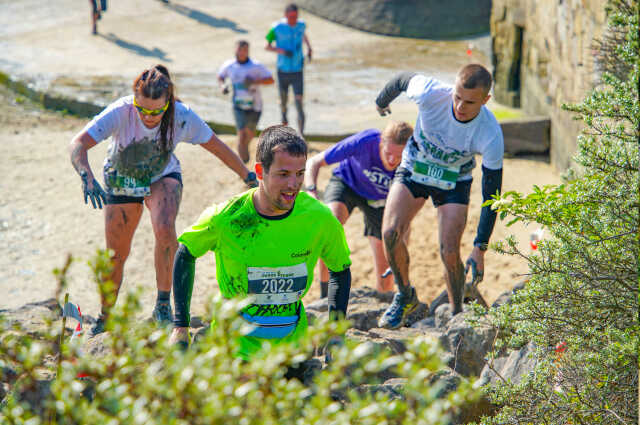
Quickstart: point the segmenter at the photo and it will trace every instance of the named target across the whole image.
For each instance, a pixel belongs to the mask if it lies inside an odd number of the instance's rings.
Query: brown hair
[[[164,152],[168,152],[173,149],[175,100],[174,86],[171,80],[168,69],[164,66],[159,64],[151,68],[143,71],[134,81],[132,88],[135,95],[139,95],[153,99],[158,99],[164,96],[170,104],[162,117],[160,127],[160,146]]]
[[[259,138],[256,151],[256,162],[261,162],[265,172],[268,172],[273,162],[276,152],[283,151],[293,156],[307,156],[307,144],[298,134],[293,128],[282,125],[275,125],[269,127],[262,131]]]
[[[492,77],[488,70],[483,66],[479,64],[468,64],[461,69],[457,74],[457,78],[461,83],[463,88],[468,89],[473,89],[481,86],[488,94],[492,85]]]
[[[242,40],[238,40],[236,43],[236,47],[238,48],[246,46],[248,47],[249,46],[249,42],[243,39]]]
[[[413,134],[413,130],[412,126],[405,122],[391,121],[386,127],[383,131],[381,136],[383,140],[387,140],[391,143],[398,145],[405,145],[410,136]]]

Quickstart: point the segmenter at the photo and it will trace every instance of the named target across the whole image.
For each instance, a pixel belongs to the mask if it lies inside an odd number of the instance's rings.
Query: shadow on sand
[[[244,34],[249,32],[245,29],[241,28],[234,22],[224,18],[217,18],[206,13],[185,6],[172,3],[166,3],[165,6],[170,9],[182,15],[192,19],[202,24],[217,28],[227,28],[235,32]]]
[[[166,55],[168,54],[163,50],[156,47],[149,49],[145,47],[138,44],[127,41],[120,38],[116,35],[112,33],[106,34],[98,34],[103,38],[117,45],[118,46],[131,51],[141,56],[154,57],[166,62],[173,62]]]

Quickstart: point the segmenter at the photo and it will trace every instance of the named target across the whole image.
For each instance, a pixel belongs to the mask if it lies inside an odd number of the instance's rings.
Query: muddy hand
[[[88,199],[90,199],[92,204],[94,208],[102,209],[102,205],[106,203],[106,194],[97,181],[94,178],[90,184],[88,181],[87,171],[82,171],[80,175],[82,180],[84,199],[85,204],[88,204]]]
[[[471,270],[471,286],[475,286],[480,283],[483,279],[484,271],[482,270],[478,270],[477,263],[473,258],[469,258],[466,263],[465,270],[465,275],[466,277],[470,268]]]
[[[391,111],[389,106],[382,108],[380,106],[376,105],[376,108],[380,116],[385,116],[391,114]]]

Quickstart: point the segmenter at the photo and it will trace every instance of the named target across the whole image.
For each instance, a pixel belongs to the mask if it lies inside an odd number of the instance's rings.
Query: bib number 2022
[[[293,290],[293,286],[294,280],[292,279],[266,279],[262,280],[262,289],[262,293],[273,293],[290,292]]]

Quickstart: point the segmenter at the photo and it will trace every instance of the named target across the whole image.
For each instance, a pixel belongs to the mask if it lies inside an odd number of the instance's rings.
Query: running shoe
[[[171,306],[169,302],[163,302],[158,304],[157,302],[152,314],[152,319],[156,322],[162,325],[168,325],[173,322],[173,318]]]
[[[410,295],[406,295],[400,292],[396,293],[390,306],[381,317],[378,322],[379,328],[396,329],[405,325],[407,319],[410,314],[415,311],[419,303],[416,293],[415,288],[411,287],[411,291]]]
[[[101,333],[105,332],[105,321],[100,316],[96,321],[95,325],[90,329],[90,336],[93,337]]]

